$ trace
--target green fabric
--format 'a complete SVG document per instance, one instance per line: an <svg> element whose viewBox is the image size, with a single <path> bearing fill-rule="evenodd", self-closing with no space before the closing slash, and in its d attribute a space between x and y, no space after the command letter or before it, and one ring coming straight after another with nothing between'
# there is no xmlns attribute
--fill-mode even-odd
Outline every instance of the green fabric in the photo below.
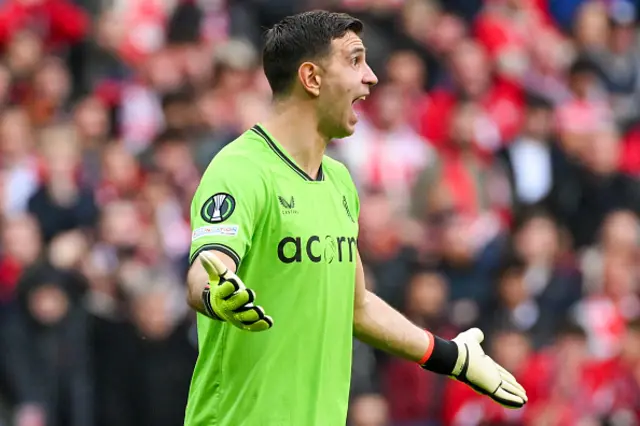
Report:
<svg viewBox="0 0 640 426"><path fill-rule="evenodd" d="M342 426L346 423L351 368L353 311L357 246L359 203L355 188L346 167L326 156L322 165L323 179L315 182L299 170L281 146L260 127L254 127L222 150L209 165L193 200L191 218L195 238L191 246L192 262L199 251L214 248L233 254L239 264L238 275L256 294L256 301L274 321L274 326L267 331L251 333L198 314L199 355L193 376L185 419L185 426ZM217 193L227 194L217 210L210 200Z"/></svg>

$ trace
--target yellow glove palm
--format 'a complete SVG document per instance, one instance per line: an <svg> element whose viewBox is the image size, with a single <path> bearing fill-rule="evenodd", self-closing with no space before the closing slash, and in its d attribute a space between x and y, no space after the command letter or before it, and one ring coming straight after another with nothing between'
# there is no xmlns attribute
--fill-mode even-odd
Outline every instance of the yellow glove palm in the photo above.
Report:
<svg viewBox="0 0 640 426"><path fill-rule="evenodd" d="M514 409L522 407L527 401L525 389L517 382L513 375L486 355L480 344L484 339L484 333L479 328L473 328L459 334L453 341L457 344L459 355L452 376L458 380L470 386L477 392L488 396L498 403L505 407Z"/></svg>

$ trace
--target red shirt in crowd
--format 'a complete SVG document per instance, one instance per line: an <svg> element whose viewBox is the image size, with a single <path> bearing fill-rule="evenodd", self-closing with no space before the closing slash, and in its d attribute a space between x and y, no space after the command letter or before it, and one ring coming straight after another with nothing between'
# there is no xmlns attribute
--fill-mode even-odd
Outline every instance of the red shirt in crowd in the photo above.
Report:
<svg viewBox="0 0 640 426"><path fill-rule="evenodd" d="M41 36L47 48L54 49L80 41L87 32L90 24L88 15L79 7L67 0L42 0L30 2L24 2L16 0L7 0L0 8L0 44L5 46L16 32L27 29L33 31Z"/></svg>
<svg viewBox="0 0 640 426"><path fill-rule="evenodd" d="M485 115L495 126L498 132L498 136L503 144L508 142L518 134L522 122L523 104L521 89L509 82L496 81L478 101ZM453 111L457 103L457 97L453 90L441 89L436 89L421 107L420 133L439 150L447 149L448 134Z"/></svg>

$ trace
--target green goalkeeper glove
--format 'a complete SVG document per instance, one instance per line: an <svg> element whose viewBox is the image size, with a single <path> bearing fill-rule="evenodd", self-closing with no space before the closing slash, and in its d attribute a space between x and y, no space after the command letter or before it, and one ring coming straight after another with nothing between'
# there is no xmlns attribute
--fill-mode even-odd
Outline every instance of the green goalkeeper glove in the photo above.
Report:
<svg viewBox="0 0 640 426"><path fill-rule="evenodd" d="M458 357L454 368L451 374L454 378L468 385L477 392L488 396L501 405L508 408L521 408L527 401L526 391L516 380L513 375L485 354L480 344L484 339L484 334L479 328L473 328L459 334L452 341L458 346Z"/></svg>
<svg viewBox="0 0 640 426"><path fill-rule="evenodd" d="M210 317L227 322L241 329L254 332L267 330L273 326L273 321L271 317L266 315L262 307L254 305L255 292L245 286L241 279L227 268L225 264L212 252L202 252L199 258L209 277L209 284L203 293L203 303Z"/></svg>

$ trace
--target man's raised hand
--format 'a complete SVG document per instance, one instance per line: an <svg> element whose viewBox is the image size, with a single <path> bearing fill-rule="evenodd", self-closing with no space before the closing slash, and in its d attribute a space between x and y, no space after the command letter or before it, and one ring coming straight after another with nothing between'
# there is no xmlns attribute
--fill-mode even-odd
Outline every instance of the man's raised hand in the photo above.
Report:
<svg viewBox="0 0 640 426"><path fill-rule="evenodd" d="M222 261L212 251L204 251L199 256L201 263L209 275L209 286L205 291L203 298L205 307L211 316L220 320L228 322L241 329L254 332L267 330L273 326L273 319L265 313L263 308L254 304L255 292L247 287L237 275L230 271Z"/></svg>

